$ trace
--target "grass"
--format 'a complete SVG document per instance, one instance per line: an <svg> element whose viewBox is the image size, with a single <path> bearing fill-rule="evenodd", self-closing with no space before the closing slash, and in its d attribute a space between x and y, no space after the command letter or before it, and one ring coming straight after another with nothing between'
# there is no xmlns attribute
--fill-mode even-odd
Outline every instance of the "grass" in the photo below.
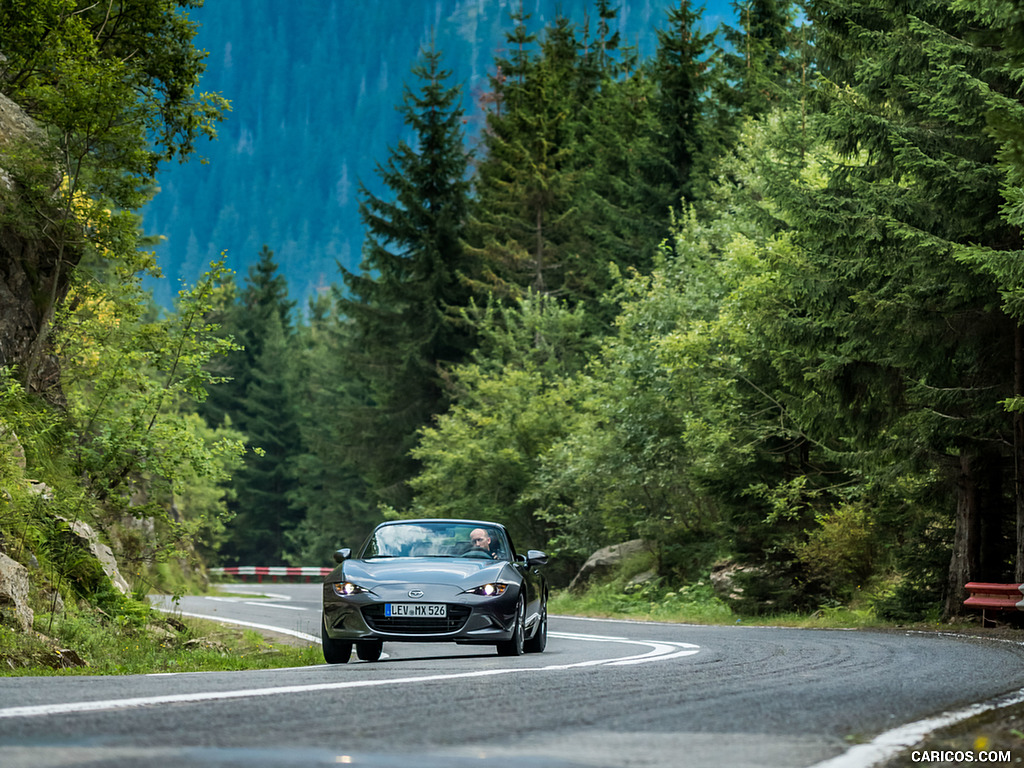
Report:
<svg viewBox="0 0 1024 768"><path fill-rule="evenodd" d="M37 675L116 675L206 671L227 671L304 666L323 663L321 651L318 645L294 645L269 640L255 631L192 618L184 619L165 617L154 612L147 624L140 626L115 626L92 615L85 614L57 619L49 627L49 615L37 616L36 628L59 640L60 648L72 649L75 655L63 654L33 634L18 633L0 626L0 675L16 676ZM88 665L78 667L77 658Z"/></svg>
<svg viewBox="0 0 1024 768"><path fill-rule="evenodd" d="M897 624L878 618L870 607L844 606L823 606L812 613L778 613L755 616L736 614L728 604L717 596L709 583L702 581L674 590L665 589L656 584L646 584L633 587L616 582L591 587L583 594L575 595L563 590L552 593L549 603L550 613L598 618L616 618L677 623L717 625L740 624L755 626L782 626L804 628L895 628ZM944 630L977 626L976 625L941 625ZM914 624L917 629L938 628L939 624Z"/></svg>

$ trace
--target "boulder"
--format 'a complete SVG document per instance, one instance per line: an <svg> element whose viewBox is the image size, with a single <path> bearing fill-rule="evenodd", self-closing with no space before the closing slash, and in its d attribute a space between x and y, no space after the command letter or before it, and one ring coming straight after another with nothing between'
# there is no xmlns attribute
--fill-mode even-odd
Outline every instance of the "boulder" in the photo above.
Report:
<svg viewBox="0 0 1024 768"><path fill-rule="evenodd" d="M627 585L627 588L634 588L643 586L655 580L658 576L658 570L651 568L631 578Z"/></svg>
<svg viewBox="0 0 1024 768"><path fill-rule="evenodd" d="M85 522L79 520L71 521L61 517L59 518L67 523L72 534L79 539L83 544L100 563L104 571L116 589L126 595L130 593L130 587L119 571L117 563L109 546L101 542L97 533Z"/></svg>
<svg viewBox="0 0 1024 768"><path fill-rule="evenodd" d="M28 604L30 582L28 570L18 562L0 552L0 623L13 623L23 632L30 631L34 618L34 613Z"/></svg>
<svg viewBox="0 0 1024 768"><path fill-rule="evenodd" d="M709 577L716 594L724 600L736 601L744 598L744 588L737 583L737 577L741 575L763 575L763 569L754 566L742 565L730 560L724 560L717 563L713 566Z"/></svg>
<svg viewBox="0 0 1024 768"><path fill-rule="evenodd" d="M652 552L654 548L654 543L643 539L633 540L599 549L590 556L570 583L569 590L573 592L578 592L594 578L609 574L625 560L634 555L644 552Z"/></svg>

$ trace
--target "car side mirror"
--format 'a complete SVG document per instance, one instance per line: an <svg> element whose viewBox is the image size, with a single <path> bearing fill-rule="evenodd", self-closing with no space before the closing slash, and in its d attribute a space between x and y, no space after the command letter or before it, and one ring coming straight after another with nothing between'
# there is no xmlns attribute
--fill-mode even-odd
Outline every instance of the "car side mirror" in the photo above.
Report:
<svg viewBox="0 0 1024 768"><path fill-rule="evenodd" d="M334 552L333 558L335 562L340 564L345 560L351 557L351 548L343 548L338 550Z"/></svg>
<svg viewBox="0 0 1024 768"><path fill-rule="evenodd" d="M542 566L548 563L548 558L545 552L537 550L529 550L527 554L527 564L531 566Z"/></svg>

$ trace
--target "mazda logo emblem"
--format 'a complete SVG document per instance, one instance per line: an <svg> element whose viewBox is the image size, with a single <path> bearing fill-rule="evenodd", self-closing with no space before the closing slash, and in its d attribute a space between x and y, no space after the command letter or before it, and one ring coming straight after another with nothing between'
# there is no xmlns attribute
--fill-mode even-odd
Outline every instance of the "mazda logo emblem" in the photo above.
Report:
<svg viewBox="0 0 1024 768"><path fill-rule="evenodd" d="M414 598L420 598L424 596L424 592L419 589L413 589L408 592L409 597Z"/></svg>

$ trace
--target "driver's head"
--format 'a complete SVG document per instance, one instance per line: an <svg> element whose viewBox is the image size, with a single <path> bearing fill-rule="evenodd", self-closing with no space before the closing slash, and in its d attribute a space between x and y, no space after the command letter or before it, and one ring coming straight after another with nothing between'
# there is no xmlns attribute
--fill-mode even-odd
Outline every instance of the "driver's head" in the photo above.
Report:
<svg viewBox="0 0 1024 768"><path fill-rule="evenodd" d="M489 551L490 549L491 540L485 530L478 528L472 531L470 535L470 540L474 547L484 549Z"/></svg>

